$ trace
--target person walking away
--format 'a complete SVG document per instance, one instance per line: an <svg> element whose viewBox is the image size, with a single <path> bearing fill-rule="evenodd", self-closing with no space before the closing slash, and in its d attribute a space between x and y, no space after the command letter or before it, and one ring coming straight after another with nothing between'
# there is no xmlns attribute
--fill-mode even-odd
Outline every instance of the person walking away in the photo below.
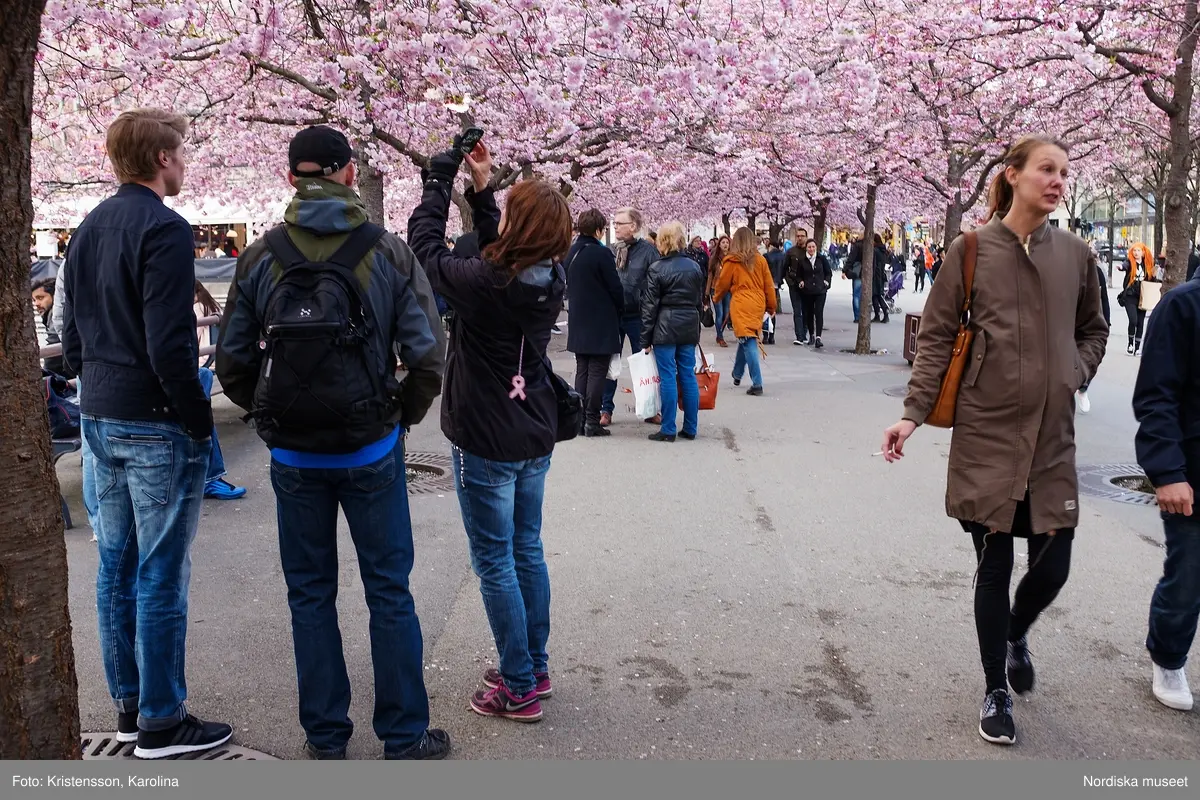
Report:
<svg viewBox="0 0 1200 800"><path fill-rule="evenodd" d="M236 486L225 479L226 470L217 428L214 423L211 434L211 447L205 479L204 497L223 500L239 499L247 494L245 487ZM193 288L193 312L198 320L207 317L221 315L221 307L199 280L195 280ZM211 356L201 356L198 374L205 396L210 399L214 381L214 372L206 366L211 363ZM198 349L206 346L211 336L211 326L196 330Z"/></svg>
<svg viewBox="0 0 1200 800"><path fill-rule="evenodd" d="M931 288L924 311L902 420L885 430L882 449L888 463L902 458L907 440L932 412L951 359L965 299L964 258L973 237L977 248L969 326L975 333L958 393L949 454L946 509L972 537L978 561L974 597L975 620L986 686L977 732L987 741L1007 745L1017 741L1008 686L1020 695L1034 688L1034 672L1026 633L1066 582L1079 514L1072 399L1075 390L1097 370L1105 351L1108 332L1100 311L1098 278L1083 240L1047 221L1063 197L1068 171L1066 146L1046 137L1025 137L1011 147L990 189L988 224L956 239L947 253L945 269ZM1027 538L1029 570L1018 585L1011 609L1009 596L1015 538Z"/></svg>
<svg viewBox="0 0 1200 800"><path fill-rule="evenodd" d="M1139 424L1135 445L1138 462L1155 489L1163 524L1166 551L1162 575L1151 597L1146 645L1152 661L1152 690L1159 703L1184 712L1193 708L1193 696L1188 684L1185 668L1200 617L1200 526L1195 507L1195 482L1200 472L1200 350L1195 345L1196 330L1200 330L1200 285L1190 280L1162 296L1151 319L1133 395L1133 410Z"/></svg>
<svg viewBox="0 0 1200 800"><path fill-rule="evenodd" d="M759 336L761 332L761 323L764 313L775 314L775 293L771 284L771 277L766 261L757 251L753 232L746 226L735 231L730 252L725 258L715 290L715 301L720 301L727 295L731 297L730 314L734 333L738 340L738 348L732 374L734 386L738 386L746 369L750 371L751 385L746 394L759 397L764 393L759 358Z"/></svg>
<svg viewBox="0 0 1200 800"><path fill-rule="evenodd" d="M1158 275L1152 254L1145 244L1138 242L1129 249L1127 259L1121 268L1126 272L1123 291L1118 295L1118 301L1125 309L1128 321L1128 333L1127 354L1134 356L1140 355L1145 322L1147 311L1140 308L1141 288L1143 282L1158 282Z"/></svg>
<svg viewBox="0 0 1200 800"><path fill-rule="evenodd" d="M575 388L584 400L585 422L584 433L586 437L610 436L610 431L601 425L601 412L607 375L612 357L623 349L620 334L624 302L624 290L616 270L614 253L598 240L609 224L601 211L593 208L580 215L577 225L579 234L568 258L566 270L569 305L567 349L576 355Z"/></svg>
<svg viewBox="0 0 1200 800"><path fill-rule="evenodd" d="M336 605L339 583L338 510L344 515L356 551L368 610L371 652L375 678L373 728L390 760L442 759L452 746L446 732L430 727L423 671L421 630L409 584L415 553L404 466L404 432L421 422L440 390L446 344L432 290L411 249L398 237L368 222L364 203L353 189L359 171L346 136L330 127L316 125L297 132L288 148L288 180L296 190L283 221L243 251L231 284L217 352L217 371L228 399L249 412L271 454L271 480L276 497L280 557L291 614L300 721L306 735L306 753L316 760L343 760L354 726L348 715L351 696ZM408 370L402 385L396 383L397 358Z"/></svg>
<svg viewBox="0 0 1200 800"><path fill-rule="evenodd" d="M662 420L660 430L648 436L651 441L675 442L676 436L677 401L682 396L685 422L677 436L694 441L698 431L699 390L696 374L695 351L700 335L700 318L706 277L699 265L683 254L684 230L682 223L671 221L658 228L657 246L662 258L652 264L648 272L647 289L643 304L641 340L647 353L653 351L660 378Z"/></svg>
<svg viewBox="0 0 1200 800"><path fill-rule="evenodd" d="M861 311L861 297L862 281L861 277L862 267L862 257L863 239L859 239L852 244L842 274L844 279L852 280L852 320L857 325Z"/></svg>
<svg viewBox="0 0 1200 800"><path fill-rule="evenodd" d="M500 225L501 235L476 259L457 259L442 246L452 187L461 160L453 150L433 157L424 182L422 201L409 218L410 240L436 291L447 297L457 312L450 339L446 395L442 405L442 430L452 444L453 473L471 557L501 665L483 675L483 686L468 700L474 713L533 723L544 715L540 701L552 694L546 646L550 631L550 585L541 536L543 496L557 433L558 405L546 350L563 301L566 275L560 263L572 243L569 205L559 192L540 179L520 181L509 192ZM467 158L472 184L466 195L476 212L496 213L495 195L488 183L493 160L482 142Z"/></svg>
<svg viewBox="0 0 1200 800"><path fill-rule="evenodd" d="M729 236L721 236L714 247L709 260L705 294L706 301L710 303L713 309L716 332L716 344L721 347L728 347L724 337L724 331L729 321L730 299L727 297L719 301L715 299L715 288L720 279L724 261L730 252L731 240Z"/></svg>
<svg viewBox="0 0 1200 800"><path fill-rule="evenodd" d="M823 313L827 292L831 286L832 276L832 269L826 257L818 253L816 239L809 239L805 247L805 257L801 265L800 279L798 284L804 309L804 316L807 326L808 339L816 349L822 349Z"/></svg>
<svg viewBox="0 0 1200 800"><path fill-rule="evenodd" d="M639 236L643 229L644 221L640 212L632 208L622 208L614 216L614 226L617 239L615 247L616 268L623 288L624 302L619 331L620 345L617 352L622 352L627 337L633 354L643 348L639 338L641 327L641 305L646 285L646 275L650 264L659 257L655 245ZM615 407L615 397L618 384L617 380L606 380L602 405L601 426L610 426ZM659 424L658 416L645 420L650 423Z"/></svg>
<svg viewBox="0 0 1200 800"><path fill-rule="evenodd" d="M1097 274L1100 288L1100 298L1102 314L1106 325L1111 329L1110 302L1107 289L1107 277L1099 262L1099 258L1094 249L1089 248L1089 256ZM1089 413L1091 409L1091 402L1087 391L1094 376L1093 374L1082 384L1076 394L1076 406L1080 413L1085 414Z"/></svg>
<svg viewBox="0 0 1200 800"><path fill-rule="evenodd" d="M795 245L785 253L785 267L784 282L788 289L793 318L794 336L793 345L801 346L809 343L803 298L803 292L801 287L804 263L807 259L806 242L797 241Z"/></svg>
<svg viewBox="0 0 1200 800"><path fill-rule="evenodd" d="M785 284L786 254L782 248L782 243L772 240L765 256L775 288L777 309L781 307L781 287ZM764 339L766 344L775 345L775 331L773 326L769 331L764 327Z"/></svg>
<svg viewBox="0 0 1200 800"><path fill-rule="evenodd" d="M889 318L885 295L887 283L887 266L891 261L891 253L883 242L881 235L876 232L874 240L874 247L872 277L872 298L873 322L889 323Z"/></svg>
<svg viewBox="0 0 1200 800"><path fill-rule="evenodd" d="M188 222L164 205L163 198L181 193L185 170L186 117L163 110L137 109L122 114L107 128L106 150L120 188L88 214L72 238L65 264L62 344L65 365L80 376L82 435L88 442L98 503L96 510L99 563L96 586L100 646L110 695L117 709L117 740L135 743L134 755L151 759L211 749L231 738L231 725L200 720L188 712L185 672L190 550L199 520L213 422L210 405L197 376L198 351L192 306L194 277L193 234Z"/></svg>

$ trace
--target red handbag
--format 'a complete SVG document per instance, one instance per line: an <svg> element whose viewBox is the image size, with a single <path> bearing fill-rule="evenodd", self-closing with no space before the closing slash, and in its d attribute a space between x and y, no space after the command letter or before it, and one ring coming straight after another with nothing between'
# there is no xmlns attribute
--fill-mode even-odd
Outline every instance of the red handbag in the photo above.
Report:
<svg viewBox="0 0 1200 800"><path fill-rule="evenodd" d="M700 400L699 405L699 410L715 410L720 373L712 370L709 366L703 351L700 347L702 368L695 376L698 384ZM680 410L684 410L682 390L680 386L678 405Z"/></svg>

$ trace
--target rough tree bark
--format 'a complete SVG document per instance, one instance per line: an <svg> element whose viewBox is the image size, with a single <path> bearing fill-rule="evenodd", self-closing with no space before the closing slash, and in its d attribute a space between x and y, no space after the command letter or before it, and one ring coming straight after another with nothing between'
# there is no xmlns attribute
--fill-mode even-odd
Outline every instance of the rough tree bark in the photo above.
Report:
<svg viewBox="0 0 1200 800"><path fill-rule="evenodd" d="M874 228L876 208L877 186L875 182L868 185L865 211L863 215L864 229L861 270L861 299L855 353L860 355L871 354L871 311L873 279L873 272L876 267L873 263L874 241Z"/></svg>
<svg viewBox="0 0 1200 800"><path fill-rule="evenodd" d="M813 226L812 238L817 241L818 251L822 251L827 233L827 229L828 211L831 198L823 197L812 203L813 217L814 221Z"/></svg>
<svg viewBox="0 0 1200 800"><path fill-rule="evenodd" d="M383 173L373 166L368 157L360 149L359 162L358 192L365 205L369 220L374 223L386 227L387 223L384 198L384 178Z"/></svg>
<svg viewBox="0 0 1200 800"><path fill-rule="evenodd" d="M964 215L961 192L955 192L953 199L947 204L943 237L943 247L948 249L951 244L961 231L961 226Z"/></svg>
<svg viewBox="0 0 1200 800"><path fill-rule="evenodd" d="M53 469L47 413L40 389L37 343L30 307L28 257L33 212L30 188L33 68L45 0L11 0L0 4L0 87L0 173L6 177L0 184L0 472L8 482L0 498L0 759L76 759L80 757L78 700L68 600L68 573L56 474Z"/></svg>

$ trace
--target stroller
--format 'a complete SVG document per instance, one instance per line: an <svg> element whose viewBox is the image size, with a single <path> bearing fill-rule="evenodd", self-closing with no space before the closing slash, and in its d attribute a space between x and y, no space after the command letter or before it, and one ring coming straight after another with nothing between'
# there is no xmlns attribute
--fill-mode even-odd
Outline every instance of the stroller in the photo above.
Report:
<svg viewBox="0 0 1200 800"><path fill-rule="evenodd" d="M906 271L902 268L898 269L893 269L893 273L888 282L884 297L889 315L902 313L902 309L895 303L895 299L903 287L905 275Z"/></svg>

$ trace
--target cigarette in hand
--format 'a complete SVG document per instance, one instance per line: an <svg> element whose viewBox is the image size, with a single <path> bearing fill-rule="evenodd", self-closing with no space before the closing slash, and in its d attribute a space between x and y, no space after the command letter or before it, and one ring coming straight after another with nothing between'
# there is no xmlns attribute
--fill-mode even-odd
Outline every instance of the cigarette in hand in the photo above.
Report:
<svg viewBox="0 0 1200 800"><path fill-rule="evenodd" d="M879 452L871 453L872 457L876 457L885 455L884 451L877 451Z"/></svg>

